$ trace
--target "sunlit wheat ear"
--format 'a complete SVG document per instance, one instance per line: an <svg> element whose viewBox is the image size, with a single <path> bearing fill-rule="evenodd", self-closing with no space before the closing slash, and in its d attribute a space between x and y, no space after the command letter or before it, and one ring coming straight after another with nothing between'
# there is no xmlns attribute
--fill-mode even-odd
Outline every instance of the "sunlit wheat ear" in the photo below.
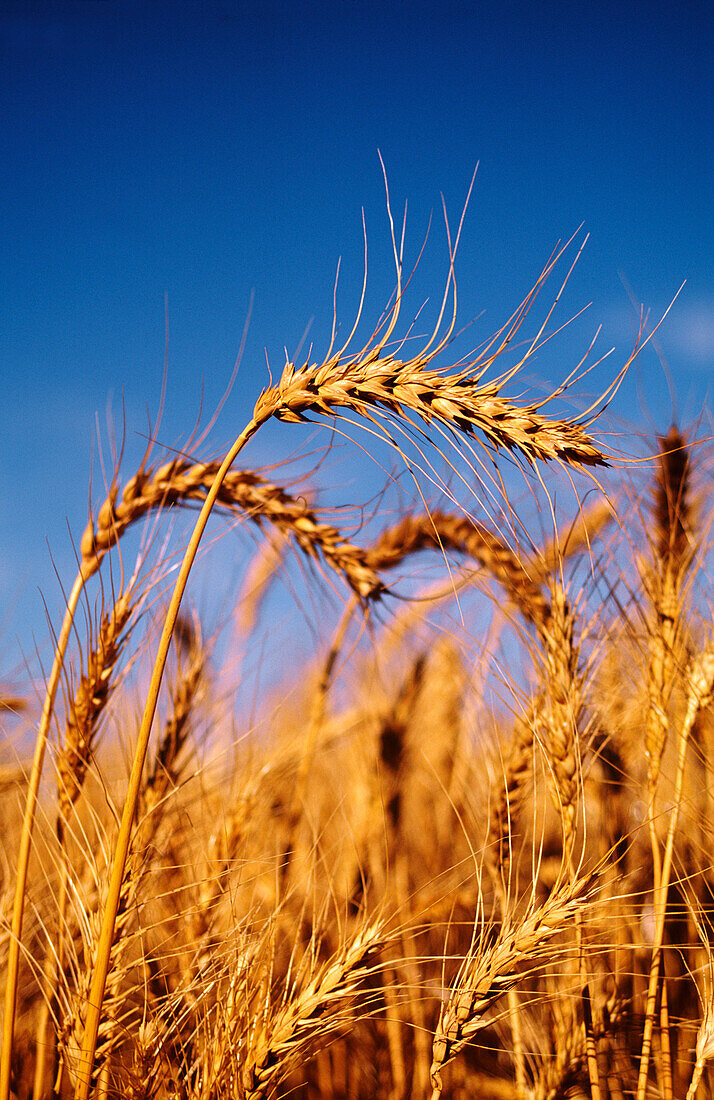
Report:
<svg viewBox="0 0 714 1100"><path fill-rule="evenodd" d="M79 797L93 753L96 735L113 687L112 677L126 642L126 630L137 603L137 595L131 587L117 597L111 612L102 614L94 642L90 639L86 668L82 672L69 704L64 742L58 752L56 761L59 807L61 818L66 822L72 807Z"/></svg>
<svg viewBox="0 0 714 1100"><path fill-rule="evenodd" d="M675 843L683 800L684 778L689 745L697 721L702 711L710 706L714 698L714 636L690 661L685 672L686 694L685 712L679 731L679 741L672 807L670 811L664 853L655 893L655 927L651 957L637 1091L638 1100L642 1100L646 1093L648 1072L654 1028L655 1002L661 969L662 948L667 912L667 898L675 855Z"/></svg>
<svg viewBox="0 0 714 1100"><path fill-rule="evenodd" d="M332 415L335 409L346 408L368 419L373 419L372 410L383 410L398 417L413 413L428 425L433 421L469 436L479 432L493 447L516 451L528 461L555 461L576 467L608 465L608 459L586 430L588 421L549 419L540 413L547 401L521 406L501 395L504 380L479 385L471 369L450 374L427 368L432 356L403 362L389 357L375 359L366 351L358 355L298 369L292 363L286 366L279 384L263 392L255 407L254 417L261 421L271 416L294 422L309 419L309 414Z"/></svg>
<svg viewBox="0 0 714 1100"><path fill-rule="evenodd" d="M650 632L648 689L649 697L645 744L648 762L650 817L654 817L654 802L668 730L667 711L672 690L678 642L681 634L682 584L692 561L695 547L692 525L691 478L691 453L685 438L673 427L667 436L659 439L661 451L658 457L655 479L653 509L653 563L643 574L644 585L652 602L654 618Z"/></svg>
<svg viewBox="0 0 714 1100"><path fill-rule="evenodd" d="M261 527L273 525L309 557L328 566L342 576L360 598L368 599L379 595L383 587L381 581L364 562L362 550L343 537L335 527L321 521L303 498L294 498L286 489L270 482L254 472L234 470L226 474L217 497L216 508L242 514ZM81 541L82 569L87 577L95 572L104 557L129 527L154 510L203 503L220 467L220 462L196 463L184 458L177 458L154 470L141 470L128 481L121 492L118 485L113 486L109 495L85 531Z"/></svg>
<svg viewBox="0 0 714 1100"><path fill-rule="evenodd" d="M574 617L565 593L560 584L554 583L551 594L550 617L544 635L544 687L542 699L542 736L551 769L556 804L562 816L564 839L564 863L569 863L573 857L581 770L579 728L582 701L581 674L578 667L579 649L574 637Z"/></svg>
<svg viewBox="0 0 714 1100"><path fill-rule="evenodd" d="M573 925L576 912L583 906L590 880L576 879L556 888L542 905L532 903L524 917L505 917L494 941L481 943L465 958L441 1014L433 1042L433 1060L431 1070L433 1091L432 1100L437 1100L442 1091L441 1071L456 1055L485 1025L485 1015L503 994L519 980L525 967L537 967L549 955L553 957L553 936Z"/></svg>
<svg viewBox="0 0 714 1100"><path fill-rule="evenodd" d="M242 1096L247 1100L262 1100L274 1094L275 1088L291 1069L303 1062L310 1053L324 1046L351 1023L351 1018L344 1010L357 997L361 985L372 969L375 954L384 943L384 930L378 922L366 926L355 934L328 963L296 978L295 986L279 1005L266 1006L248 1025L249 1031L241 1063Z"/></svg>
<svg viewBox="0 0 714 1100"><path fill-rule="evenodd" d="M33 1091L39 1096L44 1095L45 1056L49 1026L50 1004L64 963L69 871L68 835L71 812L80 797L93 756L102 718L115 685L116 666L127 643L131 621L138 611L140 599L135 587L131 584L117 597L111 611L102 613L94 638L89 639L86 663L72 692L67 709L64 741L59 747L56 758L58 808L56 830L60 848L60 867L57 906L56 941L46 954L44 982L47 1001L41 1010L37 1034L37 1058Z"/></svg>
<svg viewBox="0 0 714 1100"><path fill-rule="evenodd" d="M455 552L469 556L477 562L502 586L509 598L528 621L534 623L540 631L545 629L550 614L548 602L535 574L495 532L463 515L445 513L438 510L406 516L396 524L382 532L376 543L367 552L367 559L376 571L380 572L397 567L408 557L424 549L431 549L444 554Z"/></svg>
<svg viewBox="0 0 714 1100"><path fill-rule="evenodd" d="M648 676L647 684L648 700L645 728L645 753L647 761L647 812L653 868L656 928L663 927L667 903L666 892L661 890L662 859L656 821L656 804L662 761L669 734L669 706L674 686L676 664L681 641L683 613L682 583L693 558L691 535L690 451L683 436L673 427L667 436L659 440L661 451L657 461L654 490L652 554L652 565L643 567L643 586L651 601L652 611L649 633ZM660 937L657 933L651 959L650 986L646 1015L638 1094L641 1099L645 1083L654 1010L652 993L660 963Z"/></svg>

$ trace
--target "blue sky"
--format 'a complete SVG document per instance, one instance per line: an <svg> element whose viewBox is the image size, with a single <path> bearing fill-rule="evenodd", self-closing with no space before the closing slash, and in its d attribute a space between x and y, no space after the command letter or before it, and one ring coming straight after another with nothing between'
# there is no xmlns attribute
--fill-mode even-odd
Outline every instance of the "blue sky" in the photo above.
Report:
<svg viewBox="0 0 714 1100"><path fill-rule="evenodd" d="M557 241L583 227L591 235L557 318L562 322L591 302L586 315L543 351L531 369L545 384L565 377L601 323L600 351L615 345L614 357L588 383L595 391L625 358L633 341L633 311L624 285L658 317L686 278L687 284L659 335L677 390L680 422L709 417L714 337L714 147L711 7L704 3L599 3L580 8L564 3L223 2L219 0L4 0L0 6L0 184L3 201L0 373L4 392L0 438L0 679L22 679L22 655L47 654L43 598L57 623L63 584L72 583L74 560L70 532L78 540L86 520L90 470L101 496L97 424L106 455L108 408L117 425L125 416L127 476L143 448L147 416L158 408L165 347L164 301L169 314L168 400L160 441L173 445L190 432L201 405L213 409L232 370L251 297L254 305L239 379L210 442L219 451L243 424L266 377L265 355L279 369L285 347L294 352L308 324L317 355L328 343L336 262L342 257L338 312L344 325L354 314L362 273L362 207L365 211L370 254L369 320L377 318L393 280L379 151L384 159L396 212L408 201L406 266L415 263L432 211L435 217L404 317L441 292L447 269L441 198L456 223L475 165L479 166L457 263L461 320L474 347L506 319L529 288ZM672 414L668 386L657 356L648 349L615 399L612 422L632 434L666 431ZM245 457L254 463L272 460L286 429Z"/></svg>

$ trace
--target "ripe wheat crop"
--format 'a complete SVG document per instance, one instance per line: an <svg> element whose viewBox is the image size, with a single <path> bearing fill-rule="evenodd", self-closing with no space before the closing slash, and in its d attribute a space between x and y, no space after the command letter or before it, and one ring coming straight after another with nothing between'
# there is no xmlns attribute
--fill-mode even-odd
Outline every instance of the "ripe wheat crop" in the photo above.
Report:
<svg viewBox="0 0 714 1100"><path fill-rule="evenodd" d="M523 369L548 337L547 319L528 334L537 300L563 251L557 250L518 309L475 357L449 361L456 320L455 239L435 328L415 353L398 330L404 292L402 251L392 231L397 280L392 304L362 347L332 342L321 362L287 363L279 380L257 393L245 425L219 458L151 453L129 477L119 468L78 542L78 564L46 685L33 762L1 761L0 796L5 829L0 884L0 966L5 992L0 1099L265 1100L270 1097L341 1098L688 1099L713 1096L714 959L714 637L711 614L711 448L682 426L664 432L630 465L603 443L598 418L618 386L577 414L563 411L583 364L545 399L524 399ZM326 514L318 498L249 467L249 442L268 420L327 425L329 438L357 422L389 444L410 481L394 476L367 523L346 519L352 500ZM241 535L253 529L257 551L242 537L241 583L220 639L192 612L190 580L204 568L198 548L211 514ZM122 543L130 527L156 533L170 516L166 537L145 537L135 573L125 576ZM282 687L262 690L260 653L272 647L284 660ZM33 716L29 700L0 691L0 720L10 736L16 715ZM499 473L503 459L520 468L528 495ZM401 451L405 439L418 440L421 465Z"/></svg>

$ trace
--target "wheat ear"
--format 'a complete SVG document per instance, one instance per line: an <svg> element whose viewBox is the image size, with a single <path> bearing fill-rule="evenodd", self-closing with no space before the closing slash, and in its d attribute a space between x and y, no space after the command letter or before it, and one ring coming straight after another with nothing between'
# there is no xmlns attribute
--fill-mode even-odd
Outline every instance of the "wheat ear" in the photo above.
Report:
<svg viewBox="0 0 714 1100"><path fill-rule="evenodd" d="M582 905L589 883L588 879L575 879L556 888L542 905L532 905L522 918L508 917L504 919L494 942L490 945L480 944L465 958L446 1004L442 1010L433 1043L433 1058L431 1073L433 1091L431 1100L438 1100L442 1090L441 1071L455 1056L485 1025L484 1016L500 997L523 976L518 968L525 963L536 966L545 958L551 938L569 925Z"/></svg>
<svg viewBox="0 0 714 1100"><path fill-rule="evenodd" d="M530 706L526 714L516 719L510 741L503 756L497 761L498 789L490 798L486 846L487 864L505 910L506 893L510 886L513 840L517 821L530 784L533 768L537 704Z"/></svg>
<svg viewBox="0 0 714 1100"><path fill-rule="evenodd" d="M581 691L578 667L578 648L575 643L573 617L565 592L559 583L553 583L551 598L551 615L544 638L544 672L545 682L542 713L543 735L551 767L556 805L562 817L564 840L564 865L571 865L573 856L580 768L580 749L578 741L578 727L581 703Z"/></svg>
<svg viewBox="0 0 714 1100"><path fill-rule="evenodd" d="M485 856L502 916L506 915L511 884L512 854L516 823L531 780L534 748L534 708L530 707L528 714L517 720L505 758L501 760L502 775L496 796L490 802ZM526 1093L525 1053L522 1032L519 998L516 989L509 989L507 994L509 1021L511 1029L516 1080L516 1100L524 1100Z"/></svg>
<svg viewBox="0 0 714 1100"><path fill-rule="evenodd" d="M443 553L450 550L472 557L498 581L527 620L544 630L549 617L549 605L535 571L528 568L497 534L467 517L435 510L405 517L395 525L384 530L374 545L367 552L367 560L377 572L397 567L405 558L424 549L434 549Z"/></svg>
<svg viewBox="0 0 714 1100"><path fill-rule="evenodd" d="M690 540L691 505L690 498L691 465L689 449L682 435L673 426L667 436L659 439L660 451L657 462L653 513L655 537L653 541L654 557L653 567L642 577L655 614L649 637L648 703L645 727L645 747L647 762L647 817L653 865L653 886L658 903L666 904L666 897L660 893L661 855L656 826L656 802L662 759L669 731L668 708L673 688L676 650L681 634L681 591L686 572L693 559L693 547ZM665 976L661 976L663 1010L666 1006ZM665 1060L664 1071L669 1077L672 1068ZM657 948L651 958L660 960Z"/></svg>
<svg viewBox="0 0 714 1100"><path fill-rule="evenodd" d="M372 970L372 959L384 941L381 923L376 922L360 930L331 961L315 973L276 1011L266 1010L265 1020L252 1022L252 1030L242 1061L241 1072L242 1100L263 1100L274 1093L276 1086L295 1065L303 1061L308 1054L325 1045L328 1038L348 1026L350 1018L340 1013L348 1000L353 999L360 985Z"/></svg>
<svg viewBox="0 0 714 1100"><path fill-rule="evenodd" d="M66 825L71 811L81 792L92 755L97 731L112 690L112 675L126 643L126 629L136 605L136 593L131 587L119 595L110 613L101 615L95 644L89 650L86 670L82 674L69 706L64 744L58 753L56 763L60 820Z"/></svg>
<svg viewBox="0 0 714 1100"><path fill-rule="evenodd" d="M680 632L681 586L692 559L692 547L690 539L690 456L686 441L676 429L672 428L667 437L661 438L655 482L654 519L655 528L653 569L643 578L653 605L655 620L650 635L648 689L648 705L645 738L648 775L648 818L655 873L655 887L660 873L660 852L655 827L655 801L662 759L668 732L667 710L672 688L676 643Z"/></svg>
<svg viewBox="0 0 714 1100"><path fill-rule="evenodd" d="M294 541L306 555L317 561L321 559L343 577L360 598L369 599L379 595L383 587L378 577L364 564L362 551L343 537L334 526L322 522L304 500L293 497L285 488L270 482L253 471L229 471L224 478L216 499L216 506L224 510L244 513L259 526L269 523ZM153 470L141 470L128 481L120 495L115 485L93 520L88 524L81 541L83 569L96 571L102 559L129 526L155 509L203 502L220 468L220 462L196 463L184 458L177 458Z"/></svg>

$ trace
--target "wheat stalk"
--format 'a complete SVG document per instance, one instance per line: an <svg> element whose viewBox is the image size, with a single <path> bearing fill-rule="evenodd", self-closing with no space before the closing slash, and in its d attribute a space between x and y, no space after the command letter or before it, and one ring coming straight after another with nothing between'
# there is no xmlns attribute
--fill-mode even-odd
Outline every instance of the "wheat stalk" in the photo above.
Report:
<svg viewBox="0 0 714 1100"><path fill-rule="evenodd" d="M82 674L68 708L64 743L57 755L56 763L59 810L61 820L66 824L72 807L79 798L90 762L99 725L113 689L112 676L126 642L126 629L136 605L136 592L130 587L118 596L110 613L102 615L97 631L96 642L89 649L86 669Z"/></svg>

